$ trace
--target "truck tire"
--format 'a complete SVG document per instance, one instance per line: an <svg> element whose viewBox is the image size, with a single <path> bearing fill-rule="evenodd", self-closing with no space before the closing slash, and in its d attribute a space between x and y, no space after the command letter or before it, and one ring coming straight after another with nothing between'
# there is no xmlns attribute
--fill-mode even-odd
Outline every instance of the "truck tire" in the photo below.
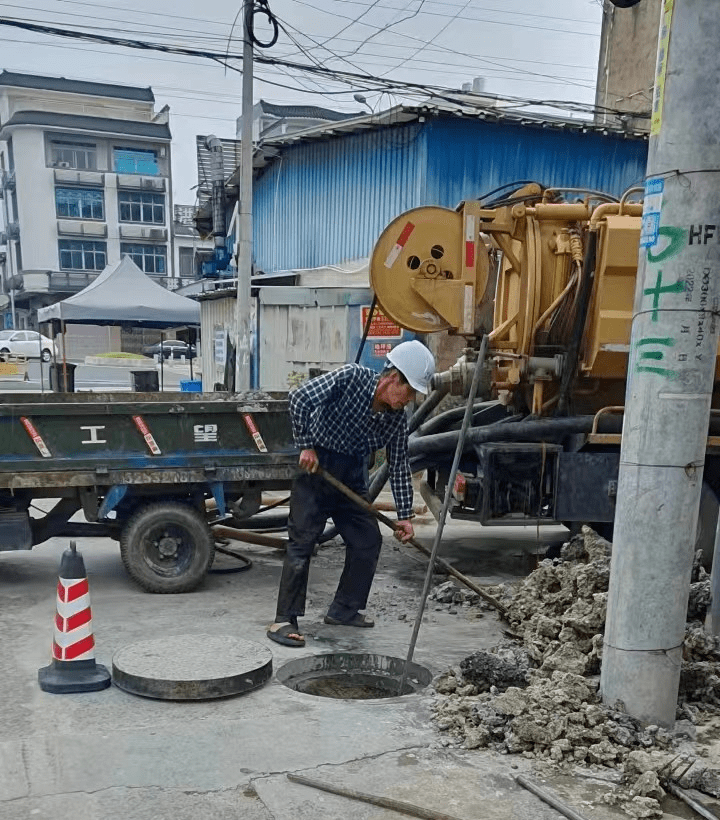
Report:
<svg viewBox="0 0 720 820"><path fill-rule="evenodd" d="M203 515L192 507L177 502L153 503L142 507L129 519L122 532L120 542L121 557L128 573L145 591L156 593L181 593L193 590L202 582L212 563L214 556L214 540Z"/></svg>
<svg viewBox="0 0 720 820"><path fill-rule="evenodd" d="M702 563L707 572L711 571L720 504L713 490L707 482L703 482L701 493L695 543L695 550L703 550ZM589 526L601 536L612 542L614 526L613 522L590 522ZM581 524L574 522L568 522L564 524L573 535L580 531Z"/></svg>

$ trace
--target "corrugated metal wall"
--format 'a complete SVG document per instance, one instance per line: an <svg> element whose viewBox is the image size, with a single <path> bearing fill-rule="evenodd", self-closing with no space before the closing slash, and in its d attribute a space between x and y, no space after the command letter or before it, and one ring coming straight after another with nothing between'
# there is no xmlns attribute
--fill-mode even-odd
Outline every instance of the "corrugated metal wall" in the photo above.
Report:
<svg viewBox="0 0 720 820"><path fill-rule="evenodd" d="M630 186L644 183L647 152L647 142L589 132L584 134L516 125L444 119L429 122L426 132L428 160L423 204L435 204L453 207L461 200L479 197L501 185L518 180L533 180L549 187L562 186L587 187L618 196Z"/></svg>
<svg viewBox="0 0 720 820"><path fill-rule="evenodd" d="M256 182L254 201L255 266L266 272L299 268L310 268L365 256L388 221L395 215L414 206L422 183L424 147L422 125L410 125L347 136L342 138L290 146Z"/></svg>
<svg viewBox="0 0 720 820"><path fill-rule="evenodd" d="M223 383L225 379L225 369L229 345L234 344L237 334L236 301L234 293L226 297L201 301L201 330L200 363L203 391L213 391L215 383Z"/></svg>
<svg viewBox="0 0 720 820"><path fill-rule="evenodd" d="M258 268L268 272L335 264L369 255L379 234L396 215L415 206L432 204L454 207L460 200L478 196L498 186L519 179L533 179L548 185L586 186L618 195L627 187L644 179L647 142L608 135L571 133L557 130L446 117L419 124L403 125L320 141L288 146L256 182L254 202L255 261Z"/></svg>

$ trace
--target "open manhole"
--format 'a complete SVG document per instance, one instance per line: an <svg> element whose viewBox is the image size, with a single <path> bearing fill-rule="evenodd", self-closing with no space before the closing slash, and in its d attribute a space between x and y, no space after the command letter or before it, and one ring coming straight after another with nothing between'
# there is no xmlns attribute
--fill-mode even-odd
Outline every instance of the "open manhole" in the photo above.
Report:
<svg viewBox="0 0 720 820"><path fill-rule="evenodd" d="M419 692L431 682L432 675L428 669L416 663L410 663L402 692L398 691L406 660L389 656L373 654L334 653L301 658L283 665L277 672L278 680L293 690L320 697L347 699L375 699L388 698Z"/></svg>

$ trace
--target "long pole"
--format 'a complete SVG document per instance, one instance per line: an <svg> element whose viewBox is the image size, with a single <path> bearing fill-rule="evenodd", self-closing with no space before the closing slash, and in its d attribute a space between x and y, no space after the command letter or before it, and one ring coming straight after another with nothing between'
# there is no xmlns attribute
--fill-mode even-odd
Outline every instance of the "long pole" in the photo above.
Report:
<svg viewBox="0 0 720 820"><path fill-rule="evenodd" d="M618 498L601 677L602 698L645 723L666 726L674 725L693 552L704 466L710 406L718 344L717 310L720 305L720 154L717 148L720 119L716 93L720 75L720 5L699 0L663 0L662 16L633 321L618 489Z"/></svg>
<svg viewBox="0 0 720 820"><path fill-rule="evenodd" d="M237 282L236 305L236 325L237 329L236 352L235 391L243 391L250 389L250 284L252 261L252 197L253 181L252 177L253 147L252 133L253 85L253 48L249 33L248 18L252 8L252 0L243 0L243 54L241 136L241 175L240 198L238 213Z"/></svg>
<svg viewBox="0 0 720 820"><path fill-rule="evenodd" d="M457 474L464 447L465 438L472 419L474 402L476 397L488 347L488 336L484 335L478 353L462 424L459 434L453 461L447 482L443 506L438 522L432 549L410 641L405 663L397 691L402 694L409 666L412 661L422 619L429 591L447 516L451 502L455 479Z"/></svg>

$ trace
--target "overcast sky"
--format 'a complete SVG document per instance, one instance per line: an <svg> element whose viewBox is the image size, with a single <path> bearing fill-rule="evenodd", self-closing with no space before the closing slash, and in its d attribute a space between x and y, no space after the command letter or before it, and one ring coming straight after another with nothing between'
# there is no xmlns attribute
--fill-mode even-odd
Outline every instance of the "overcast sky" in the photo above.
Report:
<svg viewBox="0 0 720 820"><path fill-rule="evenodd" d="M276 45L263 54L309 63L313 58L327 66L398 80L456 88L478 76L486 79L486 92L525 98L593 103L599 46L602 9L601 0L269 0L270 7L285 27ZM196 179L195 134L235 138L235 121L241 110L241 75L207 60L76 41L0 26L0 69L153 87L158 108L170 105L173 140L174 201L179 204L194 204ZM240 20L233 26L240 4L229 0L153 0L151 4L132 0L27 0L23 2L0 2L0 16L109 35L222 52L241 53ZM346 111L359 110L352 87L275 67L257 66L254 98L284 104L314 104ZM369 104L377 110L408 99L400 93L365 93Z"/></svg>

